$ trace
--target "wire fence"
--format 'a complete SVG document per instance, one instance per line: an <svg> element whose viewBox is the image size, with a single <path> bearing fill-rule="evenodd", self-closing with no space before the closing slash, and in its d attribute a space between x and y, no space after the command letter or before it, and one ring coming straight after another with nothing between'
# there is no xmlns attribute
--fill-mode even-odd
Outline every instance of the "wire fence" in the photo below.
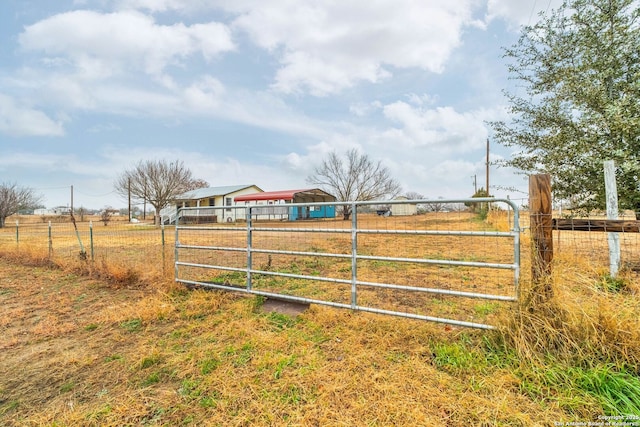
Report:
<svg viewBox="0 0 640 427"><path fill-rule="evenodd" d="M105 226L98 217L73 224L67 216L44 221L35 216L8 217L5 228L0 228L0 252L24 258L44 259L63 267L98 269L115 279L168 282L174 280L175 231L173 226L157 227L148 223L131 224L124 220L112 220ZM577 264L598 274L605 274L609 269L609 233L596 231L553 230L553 246L554 258ZM621 272L637 273L640 269L640 232L619 232ZM521 280L526 281L530 279L530 269L529 265L530 245L529 213L523 199L520 221L522 252L522 263ZM457 215L470 215L464 206L443 206L441 212L423 212L413 216L418 220L438 221L438 217L447 222ZM486 219L494 226L505 231L513 226L508 211L491 211ZM574 213L554 204L553 218L575 217ZM446 253L464 246L463 242L432 248ZM619 217L624 220L635 220L635 215L627 212ZM591 215L591 219L606 218L602 215ZM343 220L336 218L335 223L340 224ZM380 217L381 221L390 219ZM377 244L371 246L384 247Z"/></svg>
<svg viewBox="0 0 640 427"><path fill-rule="evenodd" d="M624 230L615 232L607 232L594 228L590 230L579 229L574 230L553 230L553 247L554 253L557 257L578 259L586 263L595 270L608 270L610 266L611 241L613 236L619 241L620 272L635 272L640 271L640 228L628 228ZM553 212L553 218L576 220L589 220L594 221L606 219L606 214L602 212L596 212L588 216L578 215L567 210L558 209ZM617 219L627 221L635 221L635 215L631 212L623 212Z"/></svg>
<svg viewBox="0 0 640 427"><path fill-rule="evenodd" d="M416 210L409 214L371 206L358 214L358 277L364 288L358 295L359 303L421 315L435 313L440 317L456 313L462 322L490 322L503 307L509 307L510 301L465 296L490 294L507 295L514 292L514 272L508 269L478 268L477 264L514 263L514 246L495 236L497 231L504 232L513 229L514 212L507 210L488 214L472 210L463 204L443 205L438 204L413 206ZM125 282L159 282L170 284L175 280L176 226L157 227L151 224L129 224L126 220L111 221L105 226L99 220L71 223L68 217L45 223L36 217L20 217L17 221L12 217L0 231L0 252L28 259L44 260L65 268L79 269ZM262 271L253 275L255 288L268 292L304 293L307 298L314 298L322 291L334 302L349 305L352 273L353 224L338 215L332 218L307 218L301 221L259 220L253 238L253 269ZM221 250L182 249L180 260L195 263L223 265L233 268L246 268L246 222L240 220L230 223L197 224L196 229L185 229L180 236L180 246L237 247L235 251ZM240 272L223 270L214 274L204 273L202 281L233 282ZM429 288L418 299L408 287ZM318 282L316 276L330 277L332 282ZM385 285L376 292L373 282ZM212 233L209 228L230 228ZM387 289L387 284L398 285L395 289ZM200 273L183 271L191 277ZM317 254L336 253L330 257ZM401 212L407 206L397 205ZM464 230L475 232L471 237Z"/></svg>
<svg viewBox="0 0 640 427"><path fill-rule="evenodd" d="M124 221L112 221L107 224L91 221L73 223L66 217L56 221L36 222L34 218L22 218L16 221L7 221L5 228L0 229L0 251L7 254L12 254L25 259L45 259L59 266L84 269L99 272L117 280L149 282L173 278L173 267L174 233L172 229L145 224L130 224Z"/></svg>
<svg viewBox="0 0 640 427"><path fill-rule="evenodd" d="M369 204L375 202L288 204L287 209L308 212L329 206L350 212L348 220L332 218L307 218L303 220L267 220L263 207L237 207L238 212L228 214L243 221L205 224L185 224L178 227L178 261L176 265L177 279L186 284L236 291L295 301L430 320L438 312L441 322L474 327L486 327L484 316L517 299L519 272L519 229L502 224L500 229L485 218L487 201L467 202L476 204L475 209L434 212L436 201L394 201L383 207ZM518 216L505 201L493 200L494 205L501 205L502 221ZM185 217L193 218L198 208L180 210Z"/></svg>

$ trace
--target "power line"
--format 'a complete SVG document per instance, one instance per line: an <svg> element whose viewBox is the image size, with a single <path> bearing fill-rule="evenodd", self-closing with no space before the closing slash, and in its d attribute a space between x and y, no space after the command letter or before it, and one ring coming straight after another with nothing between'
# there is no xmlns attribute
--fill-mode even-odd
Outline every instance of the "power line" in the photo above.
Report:
<svg viewBox="0 0 640 427"><path fill-rule="evenodd" d="M115 189L107 193L95 195L91 194L89 194L79 191L76 188L75 192L84 195L82 196L93 197L103 197L116 193Z"/></svg>

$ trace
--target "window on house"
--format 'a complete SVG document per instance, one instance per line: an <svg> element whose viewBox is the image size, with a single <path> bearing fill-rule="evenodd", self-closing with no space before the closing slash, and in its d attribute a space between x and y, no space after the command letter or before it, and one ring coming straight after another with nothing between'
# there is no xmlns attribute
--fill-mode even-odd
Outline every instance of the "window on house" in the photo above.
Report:
<svg viewBox="0 0 640 427"><path fill-rule="evenodd" d="M215 206L215 198L209 198L209 206Z"/></svg>
<svg viewBox="0 0 640 427"><path fill-rule="evenodd" d="M230 197L226 197L225 200L225 206L232 206L232 198ZM232 210L230 209L226 209L227 212L229 212Z"/></svg>

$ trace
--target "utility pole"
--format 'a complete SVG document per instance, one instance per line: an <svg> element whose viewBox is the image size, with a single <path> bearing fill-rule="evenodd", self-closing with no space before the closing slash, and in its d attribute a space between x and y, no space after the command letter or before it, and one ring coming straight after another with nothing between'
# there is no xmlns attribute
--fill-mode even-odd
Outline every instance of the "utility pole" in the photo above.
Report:
<svg viewBox="0 0 640 427"><path fill-rule="evenodd" d="M143 207L143 220L146 220L146 208L147 196L147 192L146 179L145 182L144 190Z"/></svg>
<svg viewBox="0 0 640 427"><path fill-rule="evenodd" d="M474 195L478 194L477 193L477 175L474 174L472 177L473 178L474 188Z"/></svg>
<svg viewBox="0 0 640 427"><path fill-rule="evenodd" d="M70 213L72 217L73 215L73 202L74 204L73 196L73 185L71 185L70 190Z"/></svg>
<svg viewBox="0 0 640 427"><path fill-rule="evenodd" d="M128 213L129 221L130 223L132 218L131 205L131 186L130 177L128 180Z"/></svg>
<svg viewBox="0 0 640 427"><path fill-rule="evenodd" d="M489 189L489 175L490 169L489 164L490 166L489 155L489 149L490 147L489 142L489 138L487 138L486 145L486 189L485 187L486 192L486 196L488 197L490 196Z"/></svg>

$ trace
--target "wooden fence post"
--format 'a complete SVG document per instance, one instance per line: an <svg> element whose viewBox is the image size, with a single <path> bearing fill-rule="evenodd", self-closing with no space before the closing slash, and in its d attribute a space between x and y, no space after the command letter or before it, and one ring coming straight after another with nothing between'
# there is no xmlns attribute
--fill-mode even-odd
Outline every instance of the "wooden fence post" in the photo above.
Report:
<svg viewBox="0 0 640 427"><path fill-rule="evenodd" d="M549 174L538 174L529 176L529 192L530 226L532 238L532 278L534 286L533 290L538 301L545 301L551 298L553 294L553 289L549 280L547 280L551 272L551 263L553 259L552 214L551 181Z"/></svg>

